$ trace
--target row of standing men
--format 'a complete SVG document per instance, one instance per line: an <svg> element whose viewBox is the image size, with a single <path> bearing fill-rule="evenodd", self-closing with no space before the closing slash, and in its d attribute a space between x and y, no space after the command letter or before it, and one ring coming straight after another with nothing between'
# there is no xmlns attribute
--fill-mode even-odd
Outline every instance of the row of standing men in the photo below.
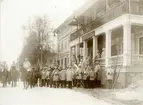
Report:
<svg viewBox="0 0 143 105"><path fill-rule="evenodd" d="M26 89L29 85L31 88L39 85L40 86L50 87L55 88L70 88L75 87L80 88L78 87L89 88L95 88L96 86L100 86L101 81L100 76L100 65L97 65L94 69L89 66L82 68L81 65L78 65L77 67L76 63L74 66L70 66L66 68L56 67L49 67L51 68L44 67L43 69L39 70L38 70L34 68L33 67L31 71L27 71L27 74L25 69L25 73L24 74L24 69L23 67L22 74L22 78L24 85L24 86Z"/></svg>

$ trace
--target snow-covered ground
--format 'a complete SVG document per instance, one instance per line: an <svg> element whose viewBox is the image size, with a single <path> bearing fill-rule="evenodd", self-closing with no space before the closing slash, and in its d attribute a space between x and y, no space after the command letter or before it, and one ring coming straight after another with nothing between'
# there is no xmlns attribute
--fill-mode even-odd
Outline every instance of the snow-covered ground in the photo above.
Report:
<svg viewBox="0 0 143 105"><path fill-rule="evenodd" d="M95 98L86 94L79 92L73 91L75 90L65 89L59 89L41 88L39 87L31 89L25 90L21 87L23 86L21 85L15 88L8 87L6 88L0 88L0 105L110 105L110 104L103 101Z"/></svg>
<svg viewBox="0 0 143 105"><path fill-rule="evenodd" d="M74 89L77 91L81 91L79 92L85 93L98 99L101 99L113 105L143 105L143 80L142 80L131 84L128 88L122 89L92 89L94 90L88 89Z"/></svg>
<svg viewBox="0 0 143 105"><path fill-rule="evenodd" d="M119 90L115 92L112 93L115 95L114 99L122 101L122 102L127 104L128 102L128 105L143 105L143 80L139 80L141 81L138 81L134 83L131 84L128 88L120 90L119 92Z"/></svg>
<svg viewBox="0 0 143 105"><path fill-rule="evenodd" d="M43 88L39 87L31 89L25 90L23 88L22 84L20 83L18 87L14 88L11 88L10 86L6 88L0 88L0 105L143 105L143 80L134 83L127 88L125 89L116 89L112 90L104 89L77 89L75 88L71 90L69 89L59 89Z"/></svg>

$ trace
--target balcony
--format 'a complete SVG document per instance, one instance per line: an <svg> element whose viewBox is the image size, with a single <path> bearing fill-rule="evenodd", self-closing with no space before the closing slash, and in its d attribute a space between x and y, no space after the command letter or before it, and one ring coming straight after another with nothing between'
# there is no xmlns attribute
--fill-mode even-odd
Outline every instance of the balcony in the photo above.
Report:
<svg viewBox="0 0 143 105"><path fill-rule="evenodd" d="M105 58L100 58L98 59L100 66L105 67Z"/></svg>
<svg viewBox="0 0 143 105"><path fill-rule="evenodd" d="M70 38L71 40L72 41L79 37L80 36L81 36L87 33L88 32L89 32L94 29L110 21L124 14L128 13L129 9L128 11L128 3L129 2L125 1L120 3L115 7L113 8L108 11L107 12L106 8L102 8L101 11L96 14L96 19L91 22L85 26L82 27L82 28L75 32L71 34Z"/></svg>

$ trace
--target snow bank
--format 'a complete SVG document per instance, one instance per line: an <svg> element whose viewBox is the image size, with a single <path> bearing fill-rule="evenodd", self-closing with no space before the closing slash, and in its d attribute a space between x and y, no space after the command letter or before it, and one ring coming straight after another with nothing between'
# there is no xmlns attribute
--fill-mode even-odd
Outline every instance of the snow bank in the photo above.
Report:
<svg viewBox="0 0 143 105"><path fill-rule="evenodd" d="M124 91L115 92L114 94L115 94L117 99L124 100L136 100L143 101L143 80L136 82L130 85L129 85L127 89L124 89Z"/></svg>
<svg viewBox="0 0 143 105"><path fill-rule="evenodd" d="M76 92L72 90L66 89L58 89L42 88L38 87L40 88L28 89L29 90L24 90L21 88L0 88L0 105L111 105L103 101L92 97L85 94L79 93L81 92Z"/></svg>

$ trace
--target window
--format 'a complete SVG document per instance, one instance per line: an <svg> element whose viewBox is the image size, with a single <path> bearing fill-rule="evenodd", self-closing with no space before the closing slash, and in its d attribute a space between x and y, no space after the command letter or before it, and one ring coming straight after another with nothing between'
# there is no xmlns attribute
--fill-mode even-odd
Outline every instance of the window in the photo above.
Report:
<svg viewBox="0 0 143 105"><path fill-rule="evenodd" d="M60 51L60 45L58 45L58 51Z"/></svg>
<svg viewBox="0 0 143 105"><path fill-rule="evenodd" d="M62 51L64 49L64 45L62 41Z"/></svg>
<svg viewBox="0 0 143 105"><path fill-rule="evenodd" d="M63 50L66 48L65 43L65 41L63 41Z"/></svg>
<svg viewBox="0 0 143 105"><path fill-rule="evenodd" d="M62 51L62 43L60 43L60 51Z"/></svg>
<svg viewBox="0 0 143 105"><path fill-rule="evenodd" d="M142 36L139 40L139 54L143 54L143 38Z"/></svg>
<svg viewBox="0 0 143 105"><path fill-rule="evenodd" d="M64 66L67 67L67 58L65 58L65 61L64 64L65 62Z"/></svg>
<svg viewBox="0 0 143 105"><path fill-rule="evenodd" d="M66 50L68 47L68 41L67 40L65 44L66 48L65 46Z"/></svg>
<svg viewBox="0 0 143 105"><path fill-rule="evenodd" d="M114 39L112 39L111 44L112 42L111 49L111 56L115 56L120 55L123 53L123 41L122 37L118 37Z"/></svg>
<svg viewBox="0 0 143 105"><path fill-rule="evenodd" d="M121 28L114 29L112 32L111 39L111 56L115 56L120 55L123 53L123 27L119 27Z"/></svg>

